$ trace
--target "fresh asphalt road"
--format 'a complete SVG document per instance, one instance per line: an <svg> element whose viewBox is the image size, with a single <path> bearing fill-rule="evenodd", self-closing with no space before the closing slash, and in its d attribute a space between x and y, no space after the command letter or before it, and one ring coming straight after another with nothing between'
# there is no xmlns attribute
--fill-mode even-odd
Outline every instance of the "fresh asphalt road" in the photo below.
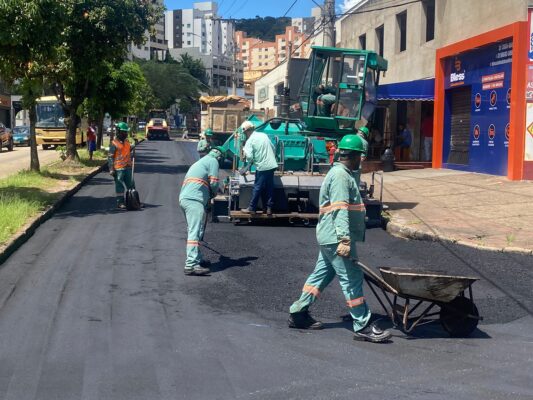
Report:
<svg viewBox="0 0 533 400"><path fill-rule="evenodd" d="M450 339L437 324L419 329L414 336L406 336L395 329L392 343L378 345L353 341L349 327L337 317L346 312L339 285L334 281L312 311L326 323L324 331L306 332L286 328L287 308L298 296L307 274L312 270L317 252L313 228L241 226L222 223L207 226L205 256L212 261L213 274L207 277L185 277L182 272L186 237L184 219L177 203L179 186L195 152L195 143L144 142L138 148L136 182L146 207L140 212L115 212L112 179L105 173L96 176L0 268L0 398L12 400L41 399L111 399L116 400L207 399L533 399L533 263L531 258L390 238L383 230L370 230L360 250L361 261L374 266L398 266L436 269L482 277L474 286L475 301L485 319L470 339ZM369 295L372 309L380 311Z"/></svg>

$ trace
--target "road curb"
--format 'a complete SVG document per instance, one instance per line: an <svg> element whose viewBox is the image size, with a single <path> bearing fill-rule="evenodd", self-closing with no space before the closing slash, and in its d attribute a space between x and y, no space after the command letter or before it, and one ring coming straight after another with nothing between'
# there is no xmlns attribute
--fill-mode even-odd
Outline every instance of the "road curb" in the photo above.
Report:
<svg viewBox="0 0 533 400"><path fill-rule="evenodd" d="M524 255L533 255L533 250L516 247L497 247L480 245L464 240L459 240L443 235L430 232L426 232L415 228L409 227L394 220L394 217L391 216L389 221L386 227L386 231L390 234L394 236L406 239L415 240L438 242L449 244L455 244L479 250Z"/></svg>
<svg viewBox="0 0 533 400"><path fill-rule="evenodd" d="M92 171L80 182L62 196L52 205L40 215L26 225L26 228L4 246L0 248L0 266L17 250L33 235L37 228L53 216L56 211L68 200L81 189L81 187L96 175L103 171L107 167L107 163L106 162Z"/></svg>

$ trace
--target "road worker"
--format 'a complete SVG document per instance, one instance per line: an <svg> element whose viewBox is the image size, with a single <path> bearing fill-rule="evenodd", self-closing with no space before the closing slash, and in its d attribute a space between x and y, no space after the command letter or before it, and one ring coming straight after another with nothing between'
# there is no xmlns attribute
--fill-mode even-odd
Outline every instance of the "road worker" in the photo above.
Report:
<svg viewBox="0 0 533 400"><path fill-rule="evenodd" d="M371 314L363 294L363 273L357 263L356 241L365 241L365 208L354 177L354 171L358 170L361 157L364 151L363 142L359 136L351 134L344 137L339 144L339 159L329 171L322 185L319 196L320 214L316 231L319 247L319 253L315 268L304 285L301 296L290 308L289 327L301 329L320 329L324 326L309 315L309 308L337 274L353 320L354 339L375 342L383 342L390 338L390 332L381 330L376 324L370 323Z"/></svg>
<svg viewBox="0 0 533 400"><path fill-rule="evenodd" d="M210 150L207 155L194 163L189 169L184 179L179 197L179 202L185 216L187 224L187 232L186 261L184 271L185 275L205 275L210 272L206 262L203 261L199 248L199 243L203 236L207 214L211 201L217 194L219 182L219 163L223 160L224 149L219 146Z"/></svg>
<svg viewBox="0 0 533 400"><path fill-rule="evenodd" d="M255 164L256 169L254 187L251 199L248 208L242 210L242 212L255 215L259 199L262 199L263 212L269 215L272 215L274 190L274 173L278 166L275 154L275 148L268 135L262 132L254 132L255 126L249 121L245 121L241 126L242 130L246 136L246 141L243 150L243 155L247 163Z"/></svg>
<svg viewBox="0 0 533 400"><path fill-rule="evenodd" d="M204 132L199 141L197 146L197 150L201 157L205 155L209 152L211 148L212 130L209 128L204 131Z"/></svg>
<svg viewBox="0 0 533 400"><path fill-rule="evenodd" d="M362 169L363 162L366 160L368 152L369 144L368 145L369 135L369 129L365 126L362 127L357 130L357 135L361 138L363 142L364 152L361 156L361 161L358 170L354 172L354 176L356 180L358 187L359 187L361 179Z"/></svg>
<svg viewBox="0 0 533 400"><path fill-rule="evenodd" d="M117 208L121 209L125 209L126 207L124 200L125 185L128 189L135 188L135 185L132 174L132 158L131 156L134 146L129 142L128 137L129 127L125 122L116 123L116 136L110 145L108 155L109 172L114 177L116 196Z"/></svg>

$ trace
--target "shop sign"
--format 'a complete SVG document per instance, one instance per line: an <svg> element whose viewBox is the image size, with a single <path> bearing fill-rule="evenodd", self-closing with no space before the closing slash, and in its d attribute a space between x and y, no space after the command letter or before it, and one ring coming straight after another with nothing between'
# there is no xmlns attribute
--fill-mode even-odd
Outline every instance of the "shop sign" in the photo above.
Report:
<svg viewBox="0 0 533 400"><path fill-rule="evenodd" d="M525 161L533 161L533 103L527 103L526 125L525 136Z"/></svg>

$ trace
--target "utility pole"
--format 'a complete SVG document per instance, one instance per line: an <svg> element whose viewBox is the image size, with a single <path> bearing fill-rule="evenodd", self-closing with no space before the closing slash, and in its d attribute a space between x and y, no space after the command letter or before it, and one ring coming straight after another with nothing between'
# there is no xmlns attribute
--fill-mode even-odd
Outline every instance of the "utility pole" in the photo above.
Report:
<svg viewBox="0 0 533 400"><path fill-rule="evenodd" d="M324 46L329 47L335 47L335 0L324 0L324 6L322 9L322 17L324 25Z"/></svg>
<svg viewBox="0 0 533 400"><path fill-rule="evenodd" d="M289 78L291 61L292 47L292 42L288 42L288 46L286 54L287 54L286 61L287 64L285 77L284 88L282 99L281 110L281 116L284 118L289 118L290 100L290 89Z"/></svg>
<svg viewBox="0 0 533 400"><path fill-rule="evenodd" d="M236 96L237 89L237 85L238 77L236 64L237 62L237 45L235 39L235 33L233 28L232 30L233 34L232 43L233 54L232 67L232 94Z"/></svg>

